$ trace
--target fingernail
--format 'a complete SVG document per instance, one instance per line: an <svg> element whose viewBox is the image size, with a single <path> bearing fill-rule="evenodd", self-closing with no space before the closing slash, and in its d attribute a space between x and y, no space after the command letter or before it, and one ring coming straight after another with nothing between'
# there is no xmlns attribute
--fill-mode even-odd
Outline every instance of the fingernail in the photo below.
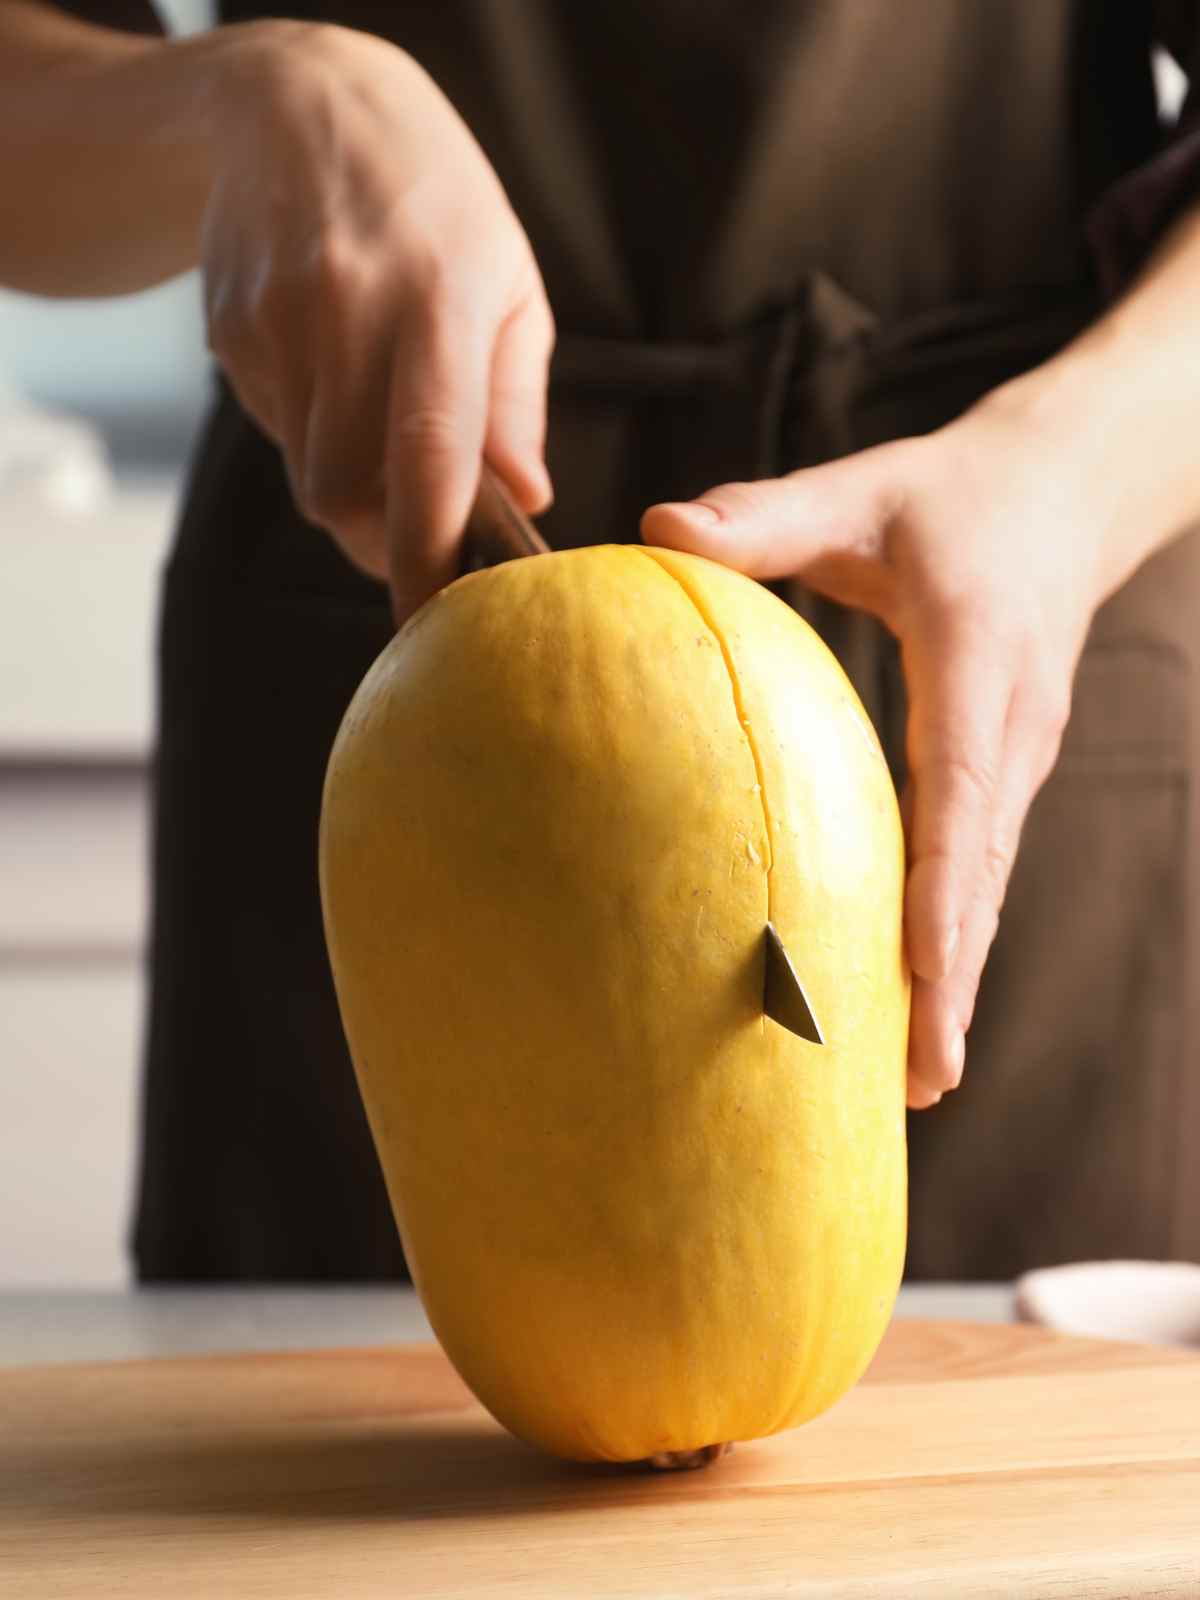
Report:
<svg viewBox="0 0 1200 1600"><path fill-rule="evenodd" d="M693 502L664 503L661 509L667 510L691 520L707 523L713 523L719 520L719 513L712 507L702 502L692 501Z"/></svg>
<svg viewBox="0 0 1200 1600"><path fill-rule="evenodd" d="M960 926L956 924L949 929L944 938L941 951L941 976L948 976L953 969L960 942Z"/></svg>

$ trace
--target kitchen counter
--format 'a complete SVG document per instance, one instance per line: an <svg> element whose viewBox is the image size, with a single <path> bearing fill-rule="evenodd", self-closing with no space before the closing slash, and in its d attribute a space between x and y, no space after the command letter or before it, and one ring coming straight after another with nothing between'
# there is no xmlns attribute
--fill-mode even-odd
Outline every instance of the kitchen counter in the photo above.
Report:
<svg viewBox="0 0 1200 1600"><path fill-rule="evenodd" d="M254 1288L157 1288L103 1291L0 1290L0 1366L44 1362L147 1358L218 1352L396 1344L429 1339L431 1330L413 1290L399 1287L304 1287ZM1012 1291L1007 1285L907 1285L901 1292L897 1315L988 1322L1012 1321Z"/></svg>

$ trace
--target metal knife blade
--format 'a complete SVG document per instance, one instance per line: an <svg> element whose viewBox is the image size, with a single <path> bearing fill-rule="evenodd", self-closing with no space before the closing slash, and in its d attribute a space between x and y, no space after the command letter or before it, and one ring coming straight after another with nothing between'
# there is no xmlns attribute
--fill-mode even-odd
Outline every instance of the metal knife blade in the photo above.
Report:
<svg viewBox="0 0 1200 1600"><path fill-rule="evenodd" d="M781 938L773 923L767 922L765 935L766 955L763 1009L765 1014L781 1026L809 1042L824 1045L821 1031Z"/></svg>
<svg viewBox="0 0 1200 1600"><path fill-rule="evenodd" d="M529 517L520 509L496 474L485 464L482 469L478 491L464 530L464 571L474 571L522 556L548 553L549 547Z"/></svg>

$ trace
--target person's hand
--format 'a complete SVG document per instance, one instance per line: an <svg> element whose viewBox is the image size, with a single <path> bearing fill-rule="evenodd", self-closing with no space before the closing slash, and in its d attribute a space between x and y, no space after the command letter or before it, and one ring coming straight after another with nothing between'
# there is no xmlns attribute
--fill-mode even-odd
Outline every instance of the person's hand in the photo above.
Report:
<svg viewBox="0 0 1200 1600"><path fill-rule="evenodd" d="M305 517L328 529L356 565L389 582L398 621L459 572L459 540L485 456L527 511L543 509L551 494L543 457L547 369L553 341L553 323L532 251L493 171L453 107L414 60L388 42L338 27L264 23L225 31L233 41L217 92L213 180L200 238L209 343L243 405L282 449L294 498Z"/></svg>
<svg viewBox="0 0 1200 1600"><path fill-rule="evenodd" d="M704 554L761 579L795 575L826 596L877 615L899 639L909 700L907 756L910 777L901 801L909 850L904 923L914 983L909 1053L909 1106L933 1105L961 1079L965 1035L1029 805L1054 763L1069 710L1072 681L1091 616L1112 585L1098 517L1091 514L1083 472L1002 399L1003 392L934 435L901 441L779 479L718 487L690 504L651 507L642 524L647 542Z"/></svg>

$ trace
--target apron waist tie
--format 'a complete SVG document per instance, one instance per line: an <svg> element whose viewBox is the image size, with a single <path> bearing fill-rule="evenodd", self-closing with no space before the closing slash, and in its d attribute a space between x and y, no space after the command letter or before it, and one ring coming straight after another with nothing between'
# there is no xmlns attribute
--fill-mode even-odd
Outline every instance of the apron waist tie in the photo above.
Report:
<svg viewBox="0 0 1200 1600"><path fill-rule="evenodd" d="M732 476L767 476L778 470L784 410L796 356L801 316L798 307L788 306L739 333L709 341L655 341L565 333L560 335L550 370L550 398L572 408L632 408L647 436L647 448L661 455L665 443L669 453L677 453L690 436L686 454L701 453L717 482L722 464Z"/></svg>

